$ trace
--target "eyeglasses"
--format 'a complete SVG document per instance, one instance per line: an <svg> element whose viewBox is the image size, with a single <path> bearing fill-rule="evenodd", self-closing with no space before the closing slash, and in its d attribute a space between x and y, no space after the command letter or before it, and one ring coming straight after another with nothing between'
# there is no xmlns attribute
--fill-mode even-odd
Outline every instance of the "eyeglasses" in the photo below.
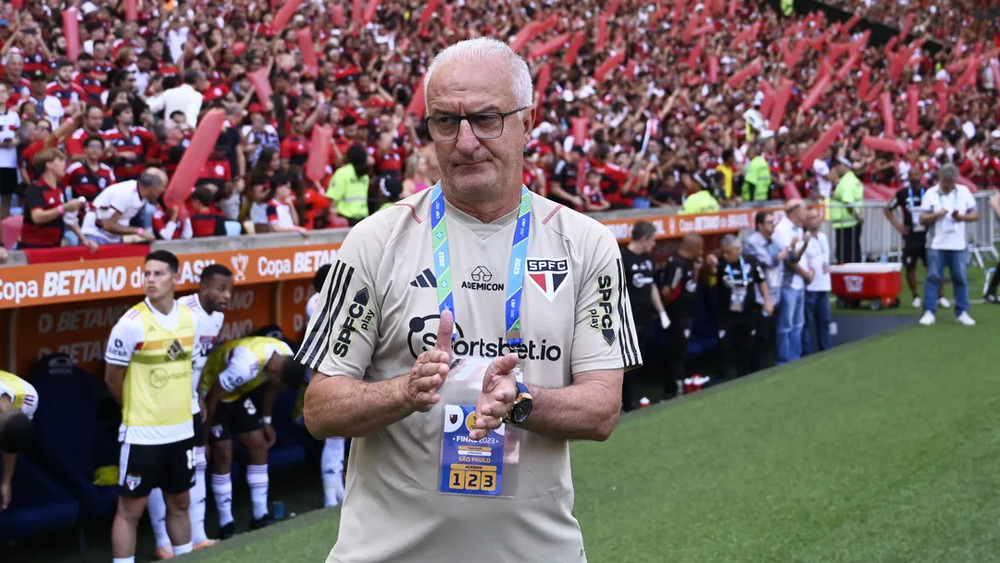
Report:
<svg viewBox="0 0 1000 563"><path fill-rule="evenodd" d="M456 140L463 120L468 121L473 134L480 140L486 140L495 139L502 136L506 117L527 109L532 106L524 106L508 112L486 112L462 115L448 115L430 116L424 119L423 122L433 142L439 143L450 142Z"/></svg>

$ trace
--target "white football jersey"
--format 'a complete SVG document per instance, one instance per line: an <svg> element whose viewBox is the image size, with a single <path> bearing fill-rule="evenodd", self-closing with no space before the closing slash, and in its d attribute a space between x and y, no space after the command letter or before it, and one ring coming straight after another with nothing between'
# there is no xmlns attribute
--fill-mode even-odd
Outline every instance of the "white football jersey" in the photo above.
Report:
<svg viewBox="0 0 1000 563"><path fill-rule="evenodd" d="M197 414L200 410L197 391L203 369L209 352L215 345L222 328L225 316L221 311L216 311L210 314L205 311L196 292L179 298L178 302L188 307L191 311L193 316L198 319L199 339L195 346L193 357L193 363L192 378L194 394L192 405L192 413Z"/></svg>

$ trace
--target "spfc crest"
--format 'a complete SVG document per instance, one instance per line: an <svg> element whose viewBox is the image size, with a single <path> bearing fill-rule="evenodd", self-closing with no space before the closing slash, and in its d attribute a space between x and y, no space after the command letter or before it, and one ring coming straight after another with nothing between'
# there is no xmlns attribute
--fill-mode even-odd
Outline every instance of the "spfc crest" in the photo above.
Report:
<svg viewBox="0 0 1000 563"><path fill-rule="evenodd" d="M127 488L131 491L135 491L138 486L140 485L141 481L141 477L132 475L126 475L125 480L125 484Z"/></svg>
<svg viewBox="0 0 1000 563"><path fill-rule="evenodd" d="M526 263L526 274L533 285L538 288L549 301L553 301L561 288L569 284L564 283L569 274L568 259L527 258Z"/></svg>

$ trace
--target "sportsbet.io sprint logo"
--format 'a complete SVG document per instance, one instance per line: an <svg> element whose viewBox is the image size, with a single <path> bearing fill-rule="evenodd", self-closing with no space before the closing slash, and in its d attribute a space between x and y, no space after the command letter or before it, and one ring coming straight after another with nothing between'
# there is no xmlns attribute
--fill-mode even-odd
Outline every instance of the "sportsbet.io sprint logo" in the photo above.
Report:
<svg viewBox="0 0 1000 563"><path fill-rule="evenodd" d="M549 345L547 339L542 339L540 343L533 340L526 340L521 346L513 348L501 337L488 341L481 338L476 339L466 335L461 325L456 322L455 327L458 337L452 344L453 353L460 356L476 356L488 358L494 358L515 352L521 359L557 362L561 359L562 351L558 345ZM434 315L411 318L409 323L408 346L414 360L421 353L434 347L436 343L439 315Z"/></svg>
<svg viewBox="0 0 1000 563"><path fill-rule="evenodd" d="M342 358L348 353L354 334L359 331L369 331L375 314L368 307L370 296L367 288L363 288L356 293L347 309L347 315L337 335L333 349L333 353Z"/></svg>

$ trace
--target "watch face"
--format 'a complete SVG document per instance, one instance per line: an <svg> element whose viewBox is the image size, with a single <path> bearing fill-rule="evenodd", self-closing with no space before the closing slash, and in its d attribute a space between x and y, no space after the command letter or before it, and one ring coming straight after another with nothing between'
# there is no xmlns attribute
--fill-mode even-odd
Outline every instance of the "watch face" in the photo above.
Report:
<svg viewBox="0 0 1000 563"><path fill-rule="evenodd" d="M520 424L526 421L532 410L532 401L529 399L523 399L515 404L512 408L510 416L511 420L514 424Z"/></svg>

